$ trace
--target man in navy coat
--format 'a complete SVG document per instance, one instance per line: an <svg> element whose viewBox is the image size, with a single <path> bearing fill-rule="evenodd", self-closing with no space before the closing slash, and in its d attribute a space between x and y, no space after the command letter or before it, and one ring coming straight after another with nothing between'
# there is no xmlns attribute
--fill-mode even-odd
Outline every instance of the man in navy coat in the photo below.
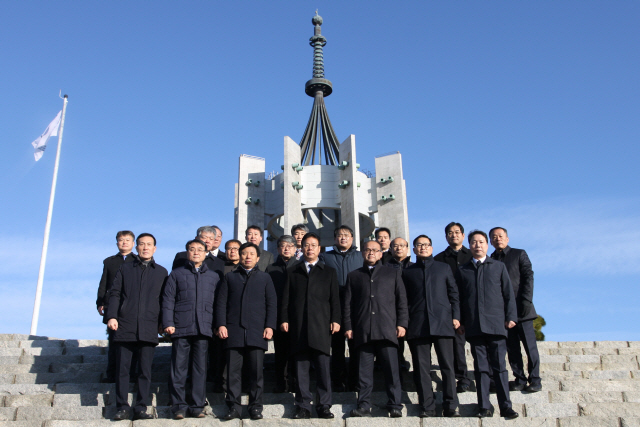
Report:
<svg viewBox="0 0 640 427"><path fill-rule="evenodd" d="M516 326L517 313L514 295L507 268L502 262L487 257L488 241L487 235L482 231L474 230L468 236L472 259L458 268L461 309L461 324L459 331L466 334L467 341L471 344L471 350L474 360L474 369L480 418L493 416L493 409L489 399L490 380L492 375L495 382L498 401L500 409L500 416L510 419L518 417L518 413L513 410L509 396L508 373L505 362L507 330Z"/></svg>
<svg viewBox="0 0 640 427"><path fill-rule="evenodd" d="M249 395L249 413L252 420L261 419L263 406L262 400L264 383L263 376L263 368L264 354L268 347L268 340L272 338L277 319L277 306L275 289L270 275L257 268L260 251L255 243L245 243L240 248L240 267L226 275L220 286L216 303L216 323L218 336L225 341L227 361L227 388L226 401L230 411L222 418L228 420L240 418L241 408L242 370L244 362L249 365L251 383Z"/></svg>

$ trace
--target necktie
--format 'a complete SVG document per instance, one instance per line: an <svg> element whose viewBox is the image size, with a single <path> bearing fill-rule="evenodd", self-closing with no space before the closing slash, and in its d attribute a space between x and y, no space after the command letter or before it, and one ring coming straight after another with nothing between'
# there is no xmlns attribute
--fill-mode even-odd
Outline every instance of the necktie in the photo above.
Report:
<svg viewBox="0 0 640 427"><path fill-rule="evenodd" d="M309 264L308 269L308 273L309 275L314 266L313 264Z"/></svg>

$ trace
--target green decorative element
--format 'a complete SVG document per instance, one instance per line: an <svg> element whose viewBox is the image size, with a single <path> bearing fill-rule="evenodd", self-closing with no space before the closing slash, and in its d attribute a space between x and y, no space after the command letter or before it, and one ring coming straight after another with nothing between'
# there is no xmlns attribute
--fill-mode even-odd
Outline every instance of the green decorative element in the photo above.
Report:
<svg viewBox="0 0 640 427"><path fill-rule="evenodd" d="M387 197L383 195L382 194L381 199L382 201L386 201L387 199Z"/></svg>
<svg viewBox="0 0 640 427"><path fill-rule="evenodd" d="M545 341L545 336L543 332L541 332L542 327L546 326L546 322L544 318L540 316L537 317L537 318L533 320L533 325L536 338L536 341Z"/></svg>
<svg viewBox="0 0 640 427"><path fill-rule="evenodd" d="M299 190L303 189L303 185L301 184L299 184L294 187L298 190Z"/></svg>
<svg viewBox="0 0 640 427"><path fill-rule="evenodd" d="M249 197L245 200L245 204L249 205L250 203L251 205L252 200L252 199L253 198Z"/></svg>
<svg viewBox="0 0 640 427"><path fill-rule="evenodd" d="M347 187L350 183L348 180L344 180L339 183L339 188L343 189Z"/></svg>
<svg viewBox="0 0 640 427"><path fill-rule="evenodd" d="M254 184L255 187L259 187L260 183L259 179L258 182L257 180Z"/></svg>
<svg viewBox="0 0 640 427"><path fill-rule="evenodd" d="M392 194L390 194L388 198L390 200L395 200L395 196Z"/></svg>
<svg viewBox="0 0 640 427"><path fill-rule="evenodd" d="M261 199L257 199L254 201L254 204L257 204L255 205L259 204L260 200Z"/></svg>
<svg viewBox="0 0 640 427"><path fill-rule="evenodd" d="M245 184L248 186L250 186L252 183L253 182L252 179L248 179Z"/></svg>
<svg viewBox="0 0 640 427"><path fill-rule="evenodd" d="M394 178L390 176L387 178L387 182L393 182L394 180Z"/></svg>
<svg viewBox="0 0 640 427"><path fill-rule="evenodd" d="M361 183L359 181L357 184L358 189L359 188L361 187Z"/></svg>
<svg viewBox="0 0 640 427"><path fill-rule="evenodd" d="M281 165L281 170L284 170L284 165Z"/></svg>
<svg viewBox="0 0 640 427"><path fill-rule="evenodd" d="M354 164L356 165L356 169L360 169L360 164L358 163Z"/></svg>
<svg viewBox="0 0 640 427"><path fill-rule="evenodd" d="M292 165L292 169L293 167L294 169L300 166L300 164L298 163L293 163Z"/></svg>
<svg viewBox="0 0 640 427"><path fill-rule="evenodd" d="M298 172L299 172L303 170L303 166L299 166L294 169Z"/></svg>
<svg viewBox="0 0 640 427"><path fill-rule="evenodd" d="M386 181L386 179L385 178L381 178L380 181L381 183L385 183Z"/></svg>
<svg viewBox="0 0 640 427"><path fill-rule="evenodd" d="M298 181L294 181L293 183L292 181L292 186L295 187L300 184Z"/></svg>
<svg viewBox="0 0 640 427"><path fill-rule="evenodd" d="M350 165L348 161L343 161L338 165L338 169L343 170Z"/></svg>

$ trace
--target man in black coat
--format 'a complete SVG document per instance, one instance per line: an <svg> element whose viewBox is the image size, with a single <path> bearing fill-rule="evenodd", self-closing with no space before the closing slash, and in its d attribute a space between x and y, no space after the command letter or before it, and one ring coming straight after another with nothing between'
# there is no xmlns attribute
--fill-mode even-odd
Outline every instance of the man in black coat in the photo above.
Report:
<svg viewBox="0 0 640 427"><path fill-rule="evenodd" d="M103 322L105 326L108 320L105 315L108 302L109 291L113 283L116 274L122 264L133 261L136 258L132 251L135 239L133 232L126 230L116 232L116 239L118 250L117 254L106 258L103 262L103 272L100 280L96 303L98 312L103 318ZM116 358L116 349L117 345L113 342L115 332L107 327L108 339L109 343L108 350L108 357L107 370L103 382L111 383L115 382ZM134 367L138 362L133 362Z"/></svg>
<svg viewBox="0 0 640 427"><path fill-rule="evenodd" d="M314 363L317 375L317 394L314 400L319 418L333 418L334 414L330 411L331 403L331 377L329 365L331 346L331 336L340 331L340 301L336 271L319 260L320 246L320 239L315 233L309 233L304 236L302 243L304 255L303 261L297 263L288 271L286 284L283 293L280 316L282 322L281 330L290 334L290 346L295 362L296 375L298 386L295 396L296 412L293 419L305 419L310 417L312 395L309 389L309 376L310 362Z"/></svg>
<svg viewBox="0 0 640 427"><path fill-rule="evenodd" d="M373 390L374 357L378 357L384 374L388 399L387 408L392 418L402 417L401 384L397 350L398 338L404 337L408 323L408 315L405 288L399 270L383 266L380 260L382 256L381 245L374 240L366 243L363 250L364 266L348 274L343 309L343 317L345 335L349 340L353 340L353 347L358 353L358 363L359 383L357 408L351 411L351 417L371 416L371 394Z"/></svg>
<svg viewBox="0 0 640 427"><path fill-rule="evenodd" d="M207 246L207 253L204 261L210 270L217 272L222 279L224 272L224 266L225 262L220 258L214 255L212 251L215 243L216 235L216 229L212 226L204 226L199 228L198 229L195 238L204 242ZM172 266L172 270L180 267L187 266L189 262L187 252L183 251L176 254Z"/></svg>
<svg viewBox="0 0 640 427"><path fill-rule="evenodd" d="M534 274L531 263L525 250L512 248L508 245L509 239L506 228L497 227L490 230L489 236L495 251L491 254L491 258L501 261L506 265L513 289L518 315L518 322L515 328L509 329L507 341L507 349L510 365L516 381L510 385L510 391L517 391L524 390L528 392L536 392L542 389L540 374L540 359L533 325L533 321L538 316L532 301L533 297ZM522 340L528 360L528 368L529 378L525 375L520 343Z"/></svg>
<svg viewBox="0 0 640 427"><path fill-rule="evenodd" d="M222 243L223 234L220 228L215 225L211 226L216 230L216 237L215 237L211 252L215 256L223 260L224 261L226 261L226 253L219 248Z"/></svg>
<svg viewBox="0 0 640 427"><path fill-rule="evenodd" d="M393 256L386 264L390 267L401 270L407 268L412 265L411 258L408 253L408 243L405 239L401 238L395 238L390 245Z"/></svg>
<svg viewBox="0 0 640 427"><path fill-rule="evenodd" d="M279 254L275 262L267 267L267 272L271 277L274 284L277 297L278 307L278 319L277 324L281 325L280 313L283 293L287 277L287 270L293 266L297 261L295 258L296 248L296 241L291 235L283 235L278 239L277 244ZM293 366L289 344L289 334L277 329L274 333L275 366L276 386L274 392L279 393L287 392L293 389Z"/></svg>
<svg viewBox="0 0 640 427"><path fill-rule="evenodd" d="M420 235L413 241L414 251L417 257L417 262L402 271L402 277L405 285L409 307L409 326L406 338L412 353L414 378L421 408L420 417L436 417L434 394L432 390L431 371L431 346L434 345L442 375L443 393L443 415L447 417L459 417L454 370L454 332L460 325L460 312L458 291L453 274L446 264L435 261L432 256L432 241L427 235Z"/></svg>
<svg viewBox="0 0 640 427"><path fill-rule="evenodd" d="M291 236L296 240L296 244L295 260L299 260L304 256L301 242L304 235L310 231L309 229L305 224L299 223L292 226L291 231Z"/></svg>
<svg viewBox="0 0 640 427"><path fill-rule="evenodd" d="M207 252L205 243L195 238L186 244L189 262L188 266L176 268L171 273L164 288L162 300L162 314L164 331L171 336L172 344L171 373L170 389L174 419L184 419L189 411L192 417L205 418L204 408L206 399L207 356L209 341L212 335L214 300L217 286L220 279L218 274L208 268L204 261ZM187 404L185 392L188 371L191 371L191 405Z"/></svg>
<svg viewBox="0 0 640 427"><path fill-rule="evenodd" d="M465 264L471 260L471 252L463 245L465 236L464 232L464 228L461 223L451 222L445 228L445 236L448 246L445 250L434 256L434 261L443 262L449 265L454 276L457 277L457 273L458 267ZM454 338L454 367L457 384L457 393L462 393L469 390L471 382L468 376L465 345L466 343L465 335L458 332Z"/></svg>
<svg viewBox="0 0 640 427"><path fill-rule="evenodd" d="M268 340L272 338L277 319L277 306L275 290L270 275L256 268L259 256L259 249L254 243L244 243L240 249L240 265L238 269L227 274L220 286L216 304L216 323L218 336L225 341L225 347L227 358L227 388L226 401L230 411L222 418L229 420L241 417L242 366L245 362L249 365L250 373L249 412L251 420L262 419L263 373L264 354L268 347Z"/></svg>
<svg viewBox="0 0 640 427"><path fill-rule="evenodd" d="M138 360L139 374L137 379L138 393L134 409L134 419L150 419L154 417L147 413L147 402L150 397L151 369L155 347L159 343L158 336L160 328L160 301L161 293L167 277L167 270L154 262L153 255L156 250L156 238L148 233L142 233L136 238L138 257L134 262L123 264L116 275L111 289L107 311L108 327L115 331L114 341L118 343L116 367L117 371L116 382L116 405L118 410L113 420L131 419L131 408L128 402L129 380L132 354L138 352Z"/></svg>
<svg viewBox="0 0 640 427"><path fill-rule="evenodd" d="M507 330L516 326L517 313L514 295L507 268L503 263L487 257L488 241L486 233L477 230L470 233L469 242L473 259L458 269L458 279L461 307L461 325L458 331L466 333L474 360L474 370L479 410L478 416L482 418L493 416L493 409L489 399L490 379L493 375L501 416L511 419L519 416L513 409L509 396L508 373L505 362Z"/></svg>
<svg viewBox="0 0 640 427"><path fill-rule="evenodd" d="M258 267L261 271L265 272L268 266L274 262L272 253L264 249L262 244L263 238L263 230L259 227L255 225L251 225L246 229L245 234L245 238L246 242L255 244L259 248L260 254L259 253L260 259L258 263Z"/></svg>
<svg viewBox="0 0 640 427"><path fill-rule="evenodd" d="M393 257L393 253L390 247L391 243L391 231L385 227L381 227L376 229L374 233L375 239L380 245L382 249L382 256L381 260L382 264L387 264Z"/></svg>

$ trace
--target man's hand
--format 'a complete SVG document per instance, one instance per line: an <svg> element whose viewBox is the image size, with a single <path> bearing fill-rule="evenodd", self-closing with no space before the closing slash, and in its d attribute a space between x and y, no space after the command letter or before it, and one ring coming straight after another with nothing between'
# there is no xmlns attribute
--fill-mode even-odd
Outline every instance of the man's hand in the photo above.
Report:
<svg viewBox="0 0 640 427"><path fill-rule="evenodd" d="M98 305L97 310L99 314L99 315L103 316L104 314L104 306L99 306Z"/></svg>
<svg viewBox="0 0 640 427"><path fill-rule="evenodd" d="M401 338L405 336L406 332L406 330L405 328L401 326L397 326L396 328L397 332L397 338Z"/></svg>
<svg viewBox="0 0 640 427"><path fill-rule="evenodd" d="M220 339L224 339L228 338L228 332L226 327L224 326L220 326L218 329L218 330L217 334Z"/></svg>
<svg viewBox="0 0 640 427"><path fill-rule="evenodd" d="M273 335L273 329L269 328L265 328L264 330L263 337L265 339L271 339Z"/></svg>
<svg viewBox="0 0 640 427"><path fill-rule="evenodd" d="M281 331L286 332L290 331L289 330L289 326L287 322L283 322L285 323L282 323L280 327Z"/></svg>
<svg viewBox="0 0 640 427"><path fill-rule="evenodd" d="M114 331L117 331L118 327L118 321L114 318L113 318L109 320L107 324L108 328Z"/></svg>
<svg viewBox="0 0 640 427"><path fill-rule="evenodd" d="M460 323L457 319L453 319L453 326L455 330L456 328L456 330L460 327Z"/></svg>
<svg viewBox="0 0 640 427"><path fill-rule="evenodd" d="M465 333L465 329L463 325L460 325L456 330L456 332L460 335L464 335Z"/></svg>
<svg viewBox="0 0 640 427"><path fill-rule="evenodd" d="M505 327L508 329L510 329L516 326L516 323L512 321L507 321L509 322L505 322Z"/></svg>
<svg viewBox="0 0 640 427"><path fill-rule="evenodd" d="M347 332L346 330L344 334L347 339L353 339L353 335L352 330L348 330Z"/></svg>
<svg viewBox="0 0 640 427"><path fill-rule="evenodd" d="M330 329L332 334L336 333L340 331L340 324L333 322L332 324L331 322Z"/></svg>
<svg viewBox="0 0 640 427"><path fill-rule="evenodd" d="M170 335L174 334L175 332L175 327L168 327L164 329L164 332Z"/></svg>

